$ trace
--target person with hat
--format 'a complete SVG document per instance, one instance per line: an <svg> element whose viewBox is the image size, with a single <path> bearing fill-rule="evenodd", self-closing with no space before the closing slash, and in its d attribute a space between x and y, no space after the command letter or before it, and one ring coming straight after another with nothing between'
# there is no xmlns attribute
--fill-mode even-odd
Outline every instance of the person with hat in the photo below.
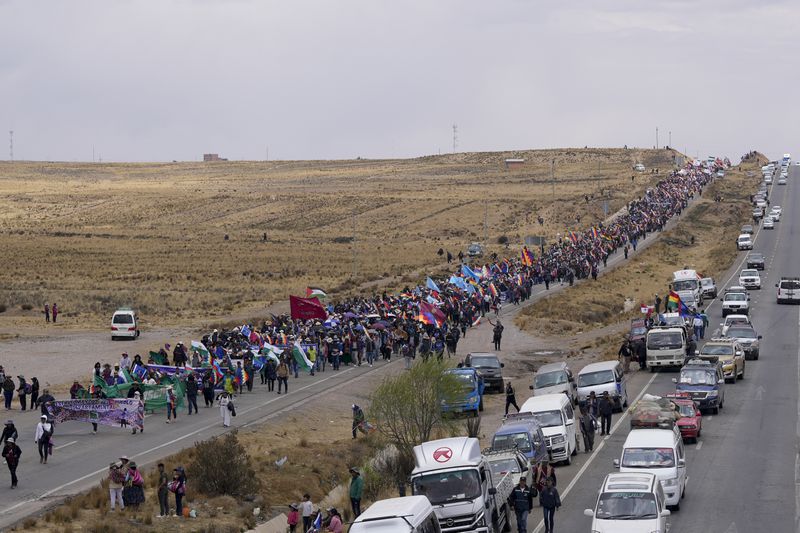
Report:
<svg viewBox="0 0 800 533"><path fill-rule="evenodd" d="M362 498L364 481L360 474L360 471L355 467L351 467L349 471L352 477L349 489L349 494L354 518L357 518L361 513L360 503Z"/></svg>
<svg viewBox="0 0 800 533"><path fill-rule="evenodd" d="M328 516L326 519L327 524L327 531L331 533L343 533L343 526L341 518L336 508L332 507L326 509Z"/></svg>
<svg viewBox="0 0 800 533"><path fill-rule="evenodd" d="M27 396L30 392L30 387L27 383L25 378L22 374L18 376L19 384L17 390L18 396L22 411L25 411L27 407Z"/></svg>
<svg viewBox="0 0 800 533"><path fill-rule="evenodd" d="M291 503L289 507L290 509L287 518L287 524L290 532L295 533L299 520L299 516L298 507L295 503Z"/></svg>
<svg viewBox="0 0 800 533"><path fill-rule="evenodd" d="M4 445L10 437L16 441L18 438L18 432L13 421L9 419L6 422L2 434L0 437L0 442L1 440Z"/></svg>
<svg viewBox="0 0 800 533"><path fill-rule="evenodd" d="M518 533L527 533L527 521L528 515L533 507L533 494L531 490L527 485L526 477L519 477L519 483L512 491L510 498L516 517Z"/></svg>
<svg viewBox="0 0 800 533"><path fill-rule="evenodd" d="M11 478L11 488L16 489L18 482L16 472L21 454L21 450L16 443L16 438L12 437L9 437L4 440L4 447L2 452L2 456L5 460L10 472Z"/></svg>
<svg viewBox="0 0 800 533"><path fill-rule="evenodd" d="M132 365L132 361L129 356L127 352L123 352L121 355L121 358L119 362L119 367L126 370L130 371L130 369Z"/></svg>
<svg viewBox="0 0 800 533"><path fill-rule="evenodd" d="M188 359L187 356L186 351L182 342L178 342L175 347L173 351L173 362L174 366L179 367L184 367Z"/></svg>
<svg viewBox="0 0 800 533"><path fill-rule="evenodd" d="M48 421L47 415L41 415L40 420L36 427L34 440L37 445L38 443L38 449L40 457L40 463L47 464L47 459L50 452L50 440L53 434L53 424Z"/></svg>
<svg viewBox="0 0 800 533"><path fill-rule="evenodd" d="M15 386L11 377L7 375L4 378L2 385L5 407L6 410L12 410L12 405L13 395L15 390Z"/></svg>
<svg viewBox="0 0 800 533"><path fill-rule="evenodd" d="M598 410L601 420L601 436L610 434L611 423L614 405L614 403L608 393L608 391L604 391L598 403Z"/></svg>
<svg viewBox="0 0 800 533"><path fill-rule="evenodd" d="M176 516L180 517L183 516L183 499L185 495L186 479L185 471L182 466L177 466L173 471L173 479L168 486L170 491L175 493L176 509Z"/></svg>
<svg viewBox="0 0 800 533"><path fill-rule="evenodd" d="M167 411L168 417L166 422L168 425L173 417L177 422L177 400L172 384L166 388Z"/></svg>
<svg viewBox="0 0 800 533"><path fill-rule="evenodd" d="M227 391L222 391L218 398L218 403L223 424L224 427L230 427L232 410L228 407L231 403L231 399Z"/></svg>
<svg viewBox="0 0 800 533"><path fill-rule="evenodd" d="M145 501L145 496L143 488L144 481L136 463L131 460L128 464L128 470L125 475L123 493L124 504L134 509L138 509L139 505Z"/></svg>
<svg viewBox="0 0 800 533"><path fill-rule="evenodd" d="M121 510L124 510L123 491L123 487L125 480L125 474L124 467L115 461L109 464L109 471L108 475L109 485L110 506L112 513L114 510L118 501Z"/></svg>

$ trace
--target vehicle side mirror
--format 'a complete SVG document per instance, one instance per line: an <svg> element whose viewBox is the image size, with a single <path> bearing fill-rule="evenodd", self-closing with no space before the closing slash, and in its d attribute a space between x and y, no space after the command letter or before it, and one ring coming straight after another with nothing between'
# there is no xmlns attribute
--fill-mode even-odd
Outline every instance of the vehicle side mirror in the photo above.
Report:
<svg viewBox="0 0 800 533"><path fill-rule="evenodd" d="M671 515L671 511L669 509L665 509L661 511L660 516L663 517L668 517Z"/></svg>
<svg viewBox="0 0 800 533"><path fill-rule="evenodd" d="M533 385L530 385L529 388L529 390L534 390L534 389Z"/></svg>
<svg viewBox="0 0 800 533"><path fill-rule="evenodd" d="M681 467L685 466L686 464L686 463L685 459L678 459L678 466Z"/></svg>
<svg viewBox="0 0 800 533"><path fill-rule="evenodd" d="M501 365L501 368L504 368L504 363L501 363L500 367Z"/></svg>
<svg viewBox="0 0 800 533"><path fill-rule="evenodd" d="M724 323L720 323L719 325L723 327L724 327Z"/></svg>
<svg viewBox="0 0 800 533"><path fill-rule="evenodd" d="M494 487L490 487L488 490L488 494L490 495L494 495L497 493L497 489Z"/></svg>
<svg viewBox="0 0 800 533"><path fill-rule="evenodd" d="M777 282L775 285L776 289L778 286Z"/></svg>
<svg viewBox="0 0 800 533"><path fill-rule="evenodd" d="M613 462L613 467L616 468L620 468L620 463L619 459L614 459Z"/></svg>
<svg viewBox="0 0 800 533"><path fill-rule="evenodd" d="M761 334L760 336L759 334L757 337L758 340L761 340L762 338Z"/></svg>
<svg viewBox="0 0 800 533"><path fill-rule="evenodd" d="M720 379L716 382L719 384L724 384L725 382L725 380L724 379Z"/></svg>
<svg viewBox="0 0 800 533"><path fill-rule="evenodd" d="M583 512L584 516L590 517L594 517L594 513L592 509L585 509Z"/></svg>

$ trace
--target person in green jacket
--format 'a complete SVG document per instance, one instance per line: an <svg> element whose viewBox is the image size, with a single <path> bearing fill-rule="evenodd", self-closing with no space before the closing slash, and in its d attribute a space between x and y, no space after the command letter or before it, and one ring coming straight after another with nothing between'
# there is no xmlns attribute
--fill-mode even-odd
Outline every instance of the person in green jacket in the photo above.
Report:
<svg viewBox="0 0 800 533"><path fill-rule="evenodd" d="M365 420L365 415L362 409L358 405L354 404L352 406L353 417L352 424L352 438L355 439L357 438L357 431L360 430L366 434L365 430L362 426Z"/></svg>
<svg viewBox="0 0 800 533"><path fill-rule="evenodd" d="M358 469L352 466L349 470L352 477L350 485L349 494L354 518L357 518L361 513L361 509L360 504L362 496L364 482Z"/></svg>

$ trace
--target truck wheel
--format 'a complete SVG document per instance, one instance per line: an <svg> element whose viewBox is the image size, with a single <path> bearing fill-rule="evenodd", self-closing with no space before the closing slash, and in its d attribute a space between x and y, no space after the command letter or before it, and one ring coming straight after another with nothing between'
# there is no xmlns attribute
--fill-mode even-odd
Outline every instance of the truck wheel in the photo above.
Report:
<svg viewBox="0 0 800 533"><path fill-rule="evenodd" d="M712 414L717 415L719 414L719 407L716 407L712 408Z"/></svg>
<svg viewBox="0 0 800 533"><path fill-rule="evenodd" d="M482 411L481 412L484 410L483 398L481 397L479 404L478 411ZM477 417L477 414L476 415Z"/></svg>

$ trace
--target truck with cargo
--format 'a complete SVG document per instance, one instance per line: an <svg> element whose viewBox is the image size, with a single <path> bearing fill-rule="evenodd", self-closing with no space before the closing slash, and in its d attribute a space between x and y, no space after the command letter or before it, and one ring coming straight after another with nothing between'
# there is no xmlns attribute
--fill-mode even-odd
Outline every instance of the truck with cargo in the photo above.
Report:
<svg viewBox="0 0 800 533"><path fill-rule="evenodd" d="M413 451L415 463L411 476L412 491L414 495L426 496L434 508L443 533L477 532L496 533L509 530L510 508L509 499L515 483L510 473L495 478L488 460L481 451L478 438L454 437L427 442L415 447Z"/></svg>

